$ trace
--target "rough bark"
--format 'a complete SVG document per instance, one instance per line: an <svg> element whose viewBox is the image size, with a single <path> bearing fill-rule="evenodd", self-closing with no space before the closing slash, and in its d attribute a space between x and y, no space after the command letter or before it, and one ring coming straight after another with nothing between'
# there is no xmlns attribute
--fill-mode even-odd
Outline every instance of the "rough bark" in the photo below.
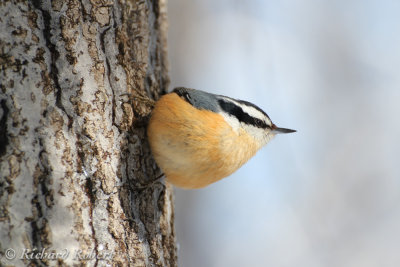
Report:
<svg viewBox="0 0 400 267"><path fill-rule="evenodd" d="M1 1L0 7L0 238L1 264L30 265L137 266L177 266L174 226L172 187L159 181L151 183L160 173L151 155L145 134L146 120L151 110L144 97L155 99L167 89L168 83L166 56L166 0L143 1L81 0L37 0L33 1Z"/></svg>

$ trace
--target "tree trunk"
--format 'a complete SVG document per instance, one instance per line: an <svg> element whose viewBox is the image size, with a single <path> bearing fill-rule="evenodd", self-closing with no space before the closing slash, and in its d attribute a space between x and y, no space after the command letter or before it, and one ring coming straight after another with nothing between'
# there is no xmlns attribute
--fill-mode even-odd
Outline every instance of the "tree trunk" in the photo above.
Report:
<svg viewBox="0 0 400 267"><path fill-rule="evenodd" d="M146 122L151 109L146 97L157 99L168 87L166 44L166 0L127 1L95 0L58 0L4 1L0 3L0 237L1 265L34 266L74 265L95 266L177 266L172 187L154 179L161 174L151 155L146 136Z"/></svg>

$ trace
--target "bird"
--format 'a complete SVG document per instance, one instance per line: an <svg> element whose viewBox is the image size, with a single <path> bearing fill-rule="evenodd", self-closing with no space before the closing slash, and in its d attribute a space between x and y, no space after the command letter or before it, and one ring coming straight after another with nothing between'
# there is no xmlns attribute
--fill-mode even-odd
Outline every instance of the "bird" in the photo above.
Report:
<svg viewBox="0 0 400 267"><path fill-rule="evenodd" d="M165 175L167 181L178 187L186 189L196 189L205 187L233 173L252 157L277 134L293 133L297 130L277 127L266 113L257 106L249 102L190 88L178 87L171 92L162 96L156 103L151 113L147 129L149 143L154 159Z"/></svg>

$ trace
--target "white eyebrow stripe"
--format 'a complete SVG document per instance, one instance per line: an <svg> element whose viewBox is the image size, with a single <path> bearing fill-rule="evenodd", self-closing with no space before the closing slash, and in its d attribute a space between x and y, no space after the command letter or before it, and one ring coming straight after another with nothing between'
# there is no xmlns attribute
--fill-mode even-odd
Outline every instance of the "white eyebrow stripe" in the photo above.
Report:
<svg viewBox="0 0 400 267"><path fill-rule="evenodd" d="M248 114L253 117L261 120L266 122L266 123L270 125L272 124L271 120L267 117L261 112L255 108L251 106L249 106L243 103L241 103L235 100L235 99L224 97L224 100L229 101L242 108L242 110Z"/></svg>

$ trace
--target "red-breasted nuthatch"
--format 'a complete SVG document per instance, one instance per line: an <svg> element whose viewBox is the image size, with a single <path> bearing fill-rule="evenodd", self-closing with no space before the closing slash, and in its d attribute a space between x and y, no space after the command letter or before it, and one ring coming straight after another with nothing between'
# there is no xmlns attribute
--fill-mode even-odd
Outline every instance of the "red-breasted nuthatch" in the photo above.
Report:
<svg viewBox="0 0 400 267"><path fill-rule="evenodd" d="M192 189L204 187L221 179L233 173L253 156L260 148L266 144L278 133L290 133L296 130L280 128L273 124L268 115L254 104L224 96L211 94L203 91L181 87L175 88L172 92L161 97L156 103L150 119L147 131L150 145L154 158L164 173L168 181L179 187Z"/></svg>

